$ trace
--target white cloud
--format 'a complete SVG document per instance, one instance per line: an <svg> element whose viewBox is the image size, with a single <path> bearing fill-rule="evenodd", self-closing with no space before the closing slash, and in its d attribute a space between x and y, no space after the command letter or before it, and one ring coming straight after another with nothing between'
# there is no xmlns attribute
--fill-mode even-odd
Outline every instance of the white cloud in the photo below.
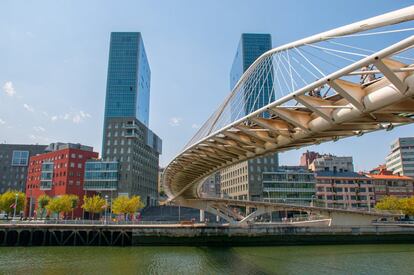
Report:
<svg viewBox="0 0 414 275"><path fill-rule="evenodd" d="M15 89L12 82L11 81L7 81L3 86L3 90L6 94L7 95L11 97L15 95L16 93Z"/></svg>
<svg viewBox="0 0 414 275"><path fill-rule="evenodd" d="M89 118L92 116L90 114L85 112L81 110L82 111L79 111L80 116L84 118Z"/></svg>
<svg viewBox="0 0 414 275"><path fill-rule="evenodd" d="M58 119L62 120L66 120L71 121L76 124L78 124L84 121L85 119L90 118L91 118L91 115L88 113L84 111L80 110L81 111L72 112L59 115L55 115L51 117L51 121L57 121Z"/></svg>
<svg viewBox="0 0 414 275"><path fill-rule="evenodd" d="M169 121L169 125L173 127L180 126L180 125L182 121L182 119L178 117L171 117Z"/></svg>
<svg viewBox="0 0 414 275"><path fill-rule="evenodd" d="M6 122L2 119L0 117L0 125L4 125Z"/></svg>
<svg viewBox="0 0 414 275"><path fill-rule="evenodd" d="M37 132L45 132L46 130L46 129L40 126L34 126L33 129Z"/></svg>
<svg viewBox="0 0 414 275"><path fill-rule="evenodd" d="M23 106L26 110L30 112L34 112L34 108L31 106L25 103L24 105L23 103Z"/></svg>
<svg viewBox="0 0 414 275"><path fill-rule="evenodd" d="M196 129L200 128L200 125L196 124L192 124L192 126L190 126L194 129Z"/></svg>
<svg viewBox="0 0 414 275"><path fill-rule="evenodd" d="M82 117L78 114L74 115L72 119L73 123L78 124L82 121Z"/></svg>

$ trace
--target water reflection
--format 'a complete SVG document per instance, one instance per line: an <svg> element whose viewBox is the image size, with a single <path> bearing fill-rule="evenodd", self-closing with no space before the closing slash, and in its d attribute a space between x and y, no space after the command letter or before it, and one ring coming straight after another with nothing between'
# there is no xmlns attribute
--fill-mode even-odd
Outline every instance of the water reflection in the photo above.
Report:
<svg viewBox="0 0 414 275"><path fill-rule="evenodd" d="M337 246L302 246L280 247L134 247L130 248L110 247L38 247L20 248L4 247L0 248L0 274L73 274L181 274L286 274L412 274L414 269L414 246L410 245L339 245Z"/></svg>

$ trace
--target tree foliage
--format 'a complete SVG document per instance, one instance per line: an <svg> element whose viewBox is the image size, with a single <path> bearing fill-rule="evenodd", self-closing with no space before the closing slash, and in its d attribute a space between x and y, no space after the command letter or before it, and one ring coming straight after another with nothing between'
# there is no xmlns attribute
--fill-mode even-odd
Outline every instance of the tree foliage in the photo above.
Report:
<svg viewBox="0 0 414 275"><path fill-rule="evenodd" d="M10 215L10 214L14 213L14 207L16 207L16 213L20 213L25 207L25 203L26 201L24 192L20 192L15 190L9 190L1 195L0 198L0 210L4 211ZM16 203L16 193L17 195L17 206Z"/></svg>
<svg viewBox="0 0 414 275"><path fill-rule="evenodd" d="M145 205L141 202L140 196L134 196L130 198L124 196L120 196L115 199L112 204L112 212L116 214L132 214L136 212L140 209Z"/></svg>
<svg viewBox="0 0 414 275"><path fill-rule="evenodd" d="M56 197L50 200L46 208L47 209L52 212L58 214L58 219L60 215L60 214L70 212L72 209L72 201L70 195L61 195L63 196Z"/></svg>
<svg viewBox="0 0 414 275"><path fill-rule="evenodd" d="M82 207L85 211L92 213L92 214L101 213L104 208L106 207L106 203L105 199L97 195L95 195L91 197L84 196L83 201L84 201Z"/></svg>
<svg viewBox="0 0 414 275"><path fill-rule="evenodd" d="M69 194L69 198L71 202L71 206L72 210L78 207L79 201L79 197L76 195L72 195L74 194L70 195Z"/></svg>
<svg viewBox="0 0 414 275"><path fill-rule="evenodd" d="M43 209L48 205L51 199L48 195L44 194L42 195L40 195L37 200L38 202L38 208Z"/></svg>
<svg viewBox="0 0 414 275"><path fill-rule="evenodd" d="M37 200L38 204L38 209L42 210L41 211L41 218L43 218L45 211L47 206L51 200L51 199L48 195L44 194L42 195L40 195Z"/></svg>
<svg viewBox="0 0 414 275"><path fill-rule="evenodd" d="M375 208L382 210L402 210L401 202L400 201L397 197L393 196L387 196L377 203L376 204Z"/></svg>
<svg viewBox="0 0 414 275"><path fill-rule="evenodd" d="M405 215L414 216L414 197L406 198L402 198L400 199L394 196L387 196L377 203L375 207L378 209L385 210L401 210Z"/></svg>
<svg viewBox="0 0 414 275"><path fill-rule="evenodd" d="M400 200L401 206L402 204L402 209L405 215L412 216L414 216L414 197L409 197L411 198L404 198Z"/></svg>

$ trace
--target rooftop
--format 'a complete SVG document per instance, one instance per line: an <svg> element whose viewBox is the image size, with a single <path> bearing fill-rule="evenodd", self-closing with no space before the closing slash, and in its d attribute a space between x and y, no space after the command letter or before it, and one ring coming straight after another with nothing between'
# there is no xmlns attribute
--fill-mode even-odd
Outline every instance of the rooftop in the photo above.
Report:
<svg viewBox="0 0 414 275"><path fill-rule="evenodd" d="M320 171L316 172L316 177L325 177L344 178L362 178L366 179L368 177L364 175L354 172L342 172L324 171Z"/></svg>
<svg viewBox="0 0 414 275"><path fill-rule="evenodd" d="M374 174L367 174L368 177L375 179L388 179L405 180L413 180L413 178L406 176L396 175L392 175Z"/></svg>

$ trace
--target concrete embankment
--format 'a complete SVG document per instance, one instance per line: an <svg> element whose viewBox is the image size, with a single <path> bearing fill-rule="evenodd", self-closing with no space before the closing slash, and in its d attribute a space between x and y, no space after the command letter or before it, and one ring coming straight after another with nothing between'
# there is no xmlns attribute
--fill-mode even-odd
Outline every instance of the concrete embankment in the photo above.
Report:
<svg viewBox="0 0 414 275"><path fill-rule="evenodd" d="M414 226L404 225L381 225L358 227L303 227L284 225L275 226L267 225L259 225L244 227L239 227L216 225L212 226L196 225L91 225L15 224L0 224L0 246L128 246L151 245L182 245L191 246L195 245L208 246L249 246L280 245L302 245L335 244L387 243L414 243Z"/></svg>

